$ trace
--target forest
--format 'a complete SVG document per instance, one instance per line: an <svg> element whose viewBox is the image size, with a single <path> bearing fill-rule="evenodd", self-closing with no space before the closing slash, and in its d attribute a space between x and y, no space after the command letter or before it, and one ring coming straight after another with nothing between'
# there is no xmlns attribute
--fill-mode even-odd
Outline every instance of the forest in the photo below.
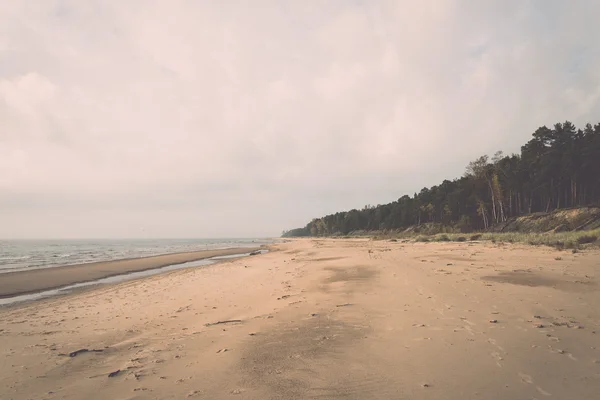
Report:
<svg viewBox="0 0 600 400"><path fill-rule="evenodd" d="M406 195L391 203L336 213L312 220L304 227L283 232L282 237L347 235L357 231L376 231L403 230L409 227L426 223L439 223L462 232L486 230L492 225L506 221L510 217L565 208L600 204L600 123L594 125L588 124L582 129L577 129L571 122L567 121L549 128L545 126L538 128L527 143L521 147L520 154L505 155L500 151L491 157L484 155L469 163L463 176L420 191L412 196Z"/></svg>

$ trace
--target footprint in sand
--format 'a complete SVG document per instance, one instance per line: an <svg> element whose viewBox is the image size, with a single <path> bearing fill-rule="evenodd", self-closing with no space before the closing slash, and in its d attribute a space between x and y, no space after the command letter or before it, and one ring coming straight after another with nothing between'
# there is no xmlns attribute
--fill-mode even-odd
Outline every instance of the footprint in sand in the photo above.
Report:
<svg viewBox="0 0 600 400"><path fill-rule="evenodd" d="M518 375L523 383L529 384L533 384L533 378L530 376L519 371ZM551 396L551 394L540 387L536 385L536 390L540 393L545 396Z"/></svg>
<svg viewBox="0 0 600 400"><path fill-rule="evenodd" d="M492 357L498 361L498 362L503 360L503 358L500 353L496 352L491 352L493 353L490 353Z"/></svg>
<svg viewBox="0 0 600 400"><path fill-rule="evenodd" d="M523 383L532 384L533 384L533 380L532 377L521 372L519 372L518 375Z"/></svg>

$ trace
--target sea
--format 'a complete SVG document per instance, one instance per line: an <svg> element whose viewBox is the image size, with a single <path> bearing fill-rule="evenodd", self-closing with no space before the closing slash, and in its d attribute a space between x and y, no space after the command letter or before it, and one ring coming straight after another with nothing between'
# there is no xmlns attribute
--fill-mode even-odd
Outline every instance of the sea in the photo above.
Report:
<svg viewBox="0 0 600 400"><path fill-rule="evenodd" d="M52 267L122 259L144 257L172 253L240 247L255 247L273 242L268 239L258 239L236 238L234 239L123 239L119 240L107 239L93 240L89 239L73 240L0 240L0 274L9 272Z"/></svg>

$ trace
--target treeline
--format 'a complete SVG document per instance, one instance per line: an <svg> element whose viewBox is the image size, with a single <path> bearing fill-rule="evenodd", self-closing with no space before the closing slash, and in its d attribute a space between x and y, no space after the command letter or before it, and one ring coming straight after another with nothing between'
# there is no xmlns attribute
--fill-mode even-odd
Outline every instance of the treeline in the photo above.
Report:
<svg viewBox="0 0 600 400"><path fill-rule="evenodd" d="M521 153L507 156L498 151L493 157L483 156L468 164L464 177L451 181L445 180L439 185L423 189L411 197L406 195L391 203L337 213L314 219L304 227L283 232L283 237L305 236L346 235L354 231L401 230L412 226L431 222L444 224L465 232L485 229L510 217L537 212L546 212L557 209L600 203L600 123L595 125L587 124L584 129L577 129L570 121L555 124L553 128L541 127L534 132L531 140L521 147Z"/></svg>

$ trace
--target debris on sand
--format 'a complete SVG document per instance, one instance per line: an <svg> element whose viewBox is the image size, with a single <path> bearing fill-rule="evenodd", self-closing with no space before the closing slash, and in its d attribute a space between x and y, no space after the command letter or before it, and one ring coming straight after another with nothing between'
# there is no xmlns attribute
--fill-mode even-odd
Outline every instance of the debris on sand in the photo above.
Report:
<svg viewBox="0 0 600 400"><path fill-rule="evenodd" d="M213 326L217 325L235 323L240 323L244 321L240 320L222 320L224 321L219 321L211 323L206 323L205 326L210 327L208 326Z"/></svg>
<svg viewBox="0 0 600 400"><path fill-rule="evenodd" d="M85 349L80 349L69 353L68 356L71 357L75 357L80 354L90 352L102 352L105 350L99 349L89 349L83 348ZM61 354L58 355L66 355L61 353Z"/></svg>
<svg viewBox="0 0 600 400"><path fill-rule="evenodd" d="M344 303L346 304L341 304L335 306L337 307L344 307L351 306L354 304L350 303Z"/></svg>
<svg viewBox="0 0 600 400"><path fill-rule="evenodd" d="M493 324L498 323L498 320L494 319L492 319L488 321L490 322L488 323L495 323Z"/></svg>
<svg viewBox="0 0 600 400"><path fill-rule="evenodd" d="M110 378L118 376L120 374L121 370L120 369L115 371L114 371L110 373L109 373L108 377Z"/></svg>

